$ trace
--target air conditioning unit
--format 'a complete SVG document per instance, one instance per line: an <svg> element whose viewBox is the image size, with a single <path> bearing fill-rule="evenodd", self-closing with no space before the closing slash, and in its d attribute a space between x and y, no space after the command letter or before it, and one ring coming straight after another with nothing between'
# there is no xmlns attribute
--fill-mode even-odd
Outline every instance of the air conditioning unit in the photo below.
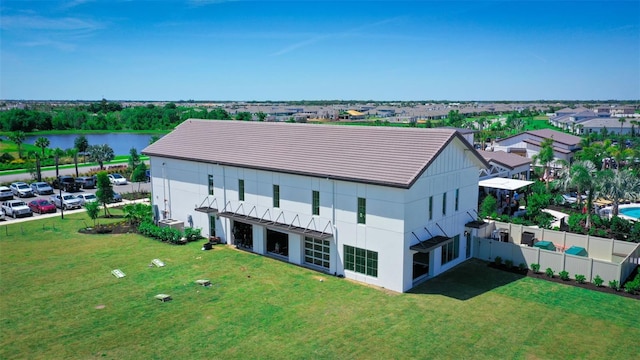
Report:
<svg viewBox="0 0 640 360"><path fill-rule="evenodd" d="M168 227L182 231L184 230L184 222L182 221L177 220L173 219L163 219L158 221L158 226L161 227Z"/></svg>

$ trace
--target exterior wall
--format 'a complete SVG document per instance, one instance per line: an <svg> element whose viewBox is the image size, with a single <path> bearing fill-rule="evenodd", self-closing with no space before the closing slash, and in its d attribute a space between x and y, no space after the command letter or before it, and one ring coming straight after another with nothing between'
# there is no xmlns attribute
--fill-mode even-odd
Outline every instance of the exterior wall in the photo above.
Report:
<svg viewBox="0 0 640 360"><path fill-rule="evenodd" d="M430 276L435 276L457 265L466 260L466 240L464 236L465 224L474 219L478 201L478 167L468 156L464 156L465 149L461 143L455 141L444 149L427 170L406 193L405 208L405 246L403 283L405 291L413 287L413 255L415 251L409 250L410 246L418 243L417 235L422 240L427 240L433 235L460 236L459 257L443 265L441 263L441 246L433 250L430 265ZM432 220L429 219L429 196L433 196ZM458 206L458 211L455 211L455 191L459 189ZM444 192L446 195L446 214L442 213ZM438 226L446 233L444 235Z"/></svg>

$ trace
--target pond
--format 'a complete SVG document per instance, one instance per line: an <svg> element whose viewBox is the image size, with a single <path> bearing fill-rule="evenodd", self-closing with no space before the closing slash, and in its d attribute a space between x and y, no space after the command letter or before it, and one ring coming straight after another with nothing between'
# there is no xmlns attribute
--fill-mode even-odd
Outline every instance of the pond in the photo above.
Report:
<svg viewBox="0 0 640 360"><path fill-rule="evenodd" d="M115 155L128 155L131 148L135 148L139 153L148 146L151 139L155 134L125 133L109 133L107 134L91 134L83 135L87 138L89 145L97 145L108 144L114 151ZM63 135L30 136L26 136L24 143L33 145L38 137L46 137L50 142L50 149L60 148L64 150L74 147L74 141L80 135L72 134L67 134Z"/></svg>

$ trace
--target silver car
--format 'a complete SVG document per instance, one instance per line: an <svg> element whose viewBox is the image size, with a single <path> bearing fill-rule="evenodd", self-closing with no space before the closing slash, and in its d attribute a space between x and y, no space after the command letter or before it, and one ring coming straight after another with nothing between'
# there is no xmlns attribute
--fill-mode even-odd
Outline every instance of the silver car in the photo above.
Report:
<svg viewBox="0 0 640 360"><path fill-rule="evenodd" d="M60 208L64 210L71 209L78 209L82 207L81 200L71 194L63 194L62 197L59 195L52 195L49 200L54 203L56 207Z"/></svg>
<svg viewBox="0 0 640 360"><path fill-rule="evenodd" d="M5 186L0 186L0 200L9 200L13 199L13 193L11 189L9 187Z"/></svg>
<svg viewBox="0 0 640 360"><path fill-rule="evenodd" d="M34 194L42 195L53 194L54 189L47 183L45 182L35 182L30 185L32 190Z"/></svg>
<svg viewBox="0 0 640 360"><path fill-rule="evenodd" d="M31 197L33 196L33 192L31 188L27 183L21 182L15 182L10 185L10 188L14 196L23 197Z"/></svg>
<svg viewBox="0 0 640 360"><path fill-rule="evenodd" d="M83 206L87 204L88 203L97 202L98 200L95 194L88 193L85 193L81 194L75 195L81 202L81 203Z"/></svg>

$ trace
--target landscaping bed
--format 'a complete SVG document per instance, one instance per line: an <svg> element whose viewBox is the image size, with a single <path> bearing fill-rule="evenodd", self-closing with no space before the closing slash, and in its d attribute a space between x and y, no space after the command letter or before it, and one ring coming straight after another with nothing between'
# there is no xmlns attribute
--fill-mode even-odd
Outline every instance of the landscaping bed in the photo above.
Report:
<svg viewBox="0 0 640 360"><path fill-rule="evenodd" d="M601 286L597 286L593 283L587 282L580 283L573 278L566 279L562 279L559 274L553 274L552 276L548 276L544 271L535 272L530 269L523 269L513 266L508 266L502 263L498 264L489 261L488 266L500 270L518 274L525 276L570 286L578 287L590 290L617 295L638 300L640 300L640 291L630 292L625 291L625 285L629 282L633 281L636 277L640 276L640 267L636 267L622 285L617 290L605 284Z"/></svg>

